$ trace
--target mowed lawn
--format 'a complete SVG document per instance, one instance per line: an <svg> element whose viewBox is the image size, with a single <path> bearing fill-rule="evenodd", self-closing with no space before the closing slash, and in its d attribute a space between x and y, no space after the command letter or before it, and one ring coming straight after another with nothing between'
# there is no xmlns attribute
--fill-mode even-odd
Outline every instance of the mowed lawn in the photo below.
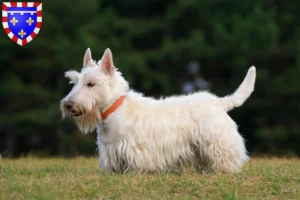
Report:
<svg viewBox="0 0 300 200"><path fill-rule="evenodd" d="M278 158L254 158L247 164L242 172L237 174L223 174L219 173L201 174L192 168L179 172L174 172L155 174L116 174L100 173L98 170L98 162L97 158L85 158L82 157L73 159L53 158L46 159L30 158L25 158L14 160L0 159L0 199L6 200L11 199L15 200L22 199L47 199L51 200L58 199L154 199L240 199L268 199L272 200L277 199L300 199L300 159L294 158L290 159Z"/></svg>

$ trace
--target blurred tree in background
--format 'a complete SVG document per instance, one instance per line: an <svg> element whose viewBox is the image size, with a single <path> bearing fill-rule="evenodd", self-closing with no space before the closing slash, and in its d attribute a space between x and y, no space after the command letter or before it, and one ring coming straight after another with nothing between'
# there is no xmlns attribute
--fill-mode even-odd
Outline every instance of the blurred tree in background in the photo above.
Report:
<svg viewBox="0 0 300 200"><path fill-rule="evenodd" d="M64 77L64 71L71 69L81 70L84 53L87 47L91 48L94 59L100 59L105 48L110 47L114 55L114 62L130 83L131 87L148 95L157 97L180 93L182 84L188 75L187 64L193 60L201 61L201 73L210 83L210 90L220 96L232 93L242 81L249 67L254 64L257 68L257 79L255 92L244 106L229 113L239 125L239 129L247 141L247 147L251 153L290 154L300 155L300 126L298 122L300 117L300 105L298 101L300 97L300 56L300 30L298 24L300 17L298 13L300 2L293 1L287 2L276 0L255 1L251 0L149 0L145 1L131 0L86 0L43 1L43 24L40 32L34 41L23 47L19 46L10 40L2 29L0 44L0 99L0 153L5 156L18 156L30 153L37 155L55 155L72 156L80 154L95 155L95 134L81 135L71 120L60 121L59 101L72 89Z"/></svg>

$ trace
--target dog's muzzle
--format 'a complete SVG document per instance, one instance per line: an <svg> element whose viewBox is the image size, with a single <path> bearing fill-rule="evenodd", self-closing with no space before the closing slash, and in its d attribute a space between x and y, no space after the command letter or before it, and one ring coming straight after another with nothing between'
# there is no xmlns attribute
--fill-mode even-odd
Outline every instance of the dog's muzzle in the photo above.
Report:
<svg viewBox="0 0 300 200"><path fill-rule="evenodd" d="M69 113L74 117L78 117L82 115L83 113L83 112L78 110L76 107L74 102L72 101L66 101L64 104L64 106Z"/></svg>

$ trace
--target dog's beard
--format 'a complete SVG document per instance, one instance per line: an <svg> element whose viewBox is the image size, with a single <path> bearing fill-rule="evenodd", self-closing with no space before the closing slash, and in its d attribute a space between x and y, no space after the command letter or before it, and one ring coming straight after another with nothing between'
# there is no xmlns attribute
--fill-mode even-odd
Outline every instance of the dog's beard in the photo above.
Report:
<svg viewBox="0 0 300 200"><path fill-rule="evenodd" d="M87 134L87 133L92 132L96 129L98 123L102 121L100 112L97 108L96 105L91 111L87 112L83 112L83 111L84 110L80 109L83 114L82 115L73 117L72 116L69 111L66 110L63 105L63 100L60 105L62 116L62 118L68 117L72 117L74 119L77 125L81 132Z"/></svg>
<svg viewBox="0 0 300 200"><path fill-rule="evenodd" d="M96 109L92 109L91 111L82 115L78 117L74 117L74 119L77 125L81 132L85 133L86 134L90 132L93 132L96 128L98 124L101 120L101 118L100 111L99 111Z"/></svg>

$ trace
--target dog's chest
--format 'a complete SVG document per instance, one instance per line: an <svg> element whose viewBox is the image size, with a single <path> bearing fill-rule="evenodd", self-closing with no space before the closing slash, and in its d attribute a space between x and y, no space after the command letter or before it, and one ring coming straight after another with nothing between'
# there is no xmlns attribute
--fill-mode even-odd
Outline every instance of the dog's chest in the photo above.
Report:
<svg viewBox="0 0 300 200"><path fill-rule="evenodd" d="M118 142L122 137L122 135L124 134L120 133L120 129L118 128L117 124L115 124L105 120L106 121L102 121L102 122L99 126L97 130L98 136L99 134L99 139L100 139L102 144L110 144Z"/></svg>
<svg viewBox="0 0 300 200"><path fill-rule="evenodd" d="M109 125L107 121L103 121L102 124L102 130L104 133L108 133L109 131Z"/></svg>

